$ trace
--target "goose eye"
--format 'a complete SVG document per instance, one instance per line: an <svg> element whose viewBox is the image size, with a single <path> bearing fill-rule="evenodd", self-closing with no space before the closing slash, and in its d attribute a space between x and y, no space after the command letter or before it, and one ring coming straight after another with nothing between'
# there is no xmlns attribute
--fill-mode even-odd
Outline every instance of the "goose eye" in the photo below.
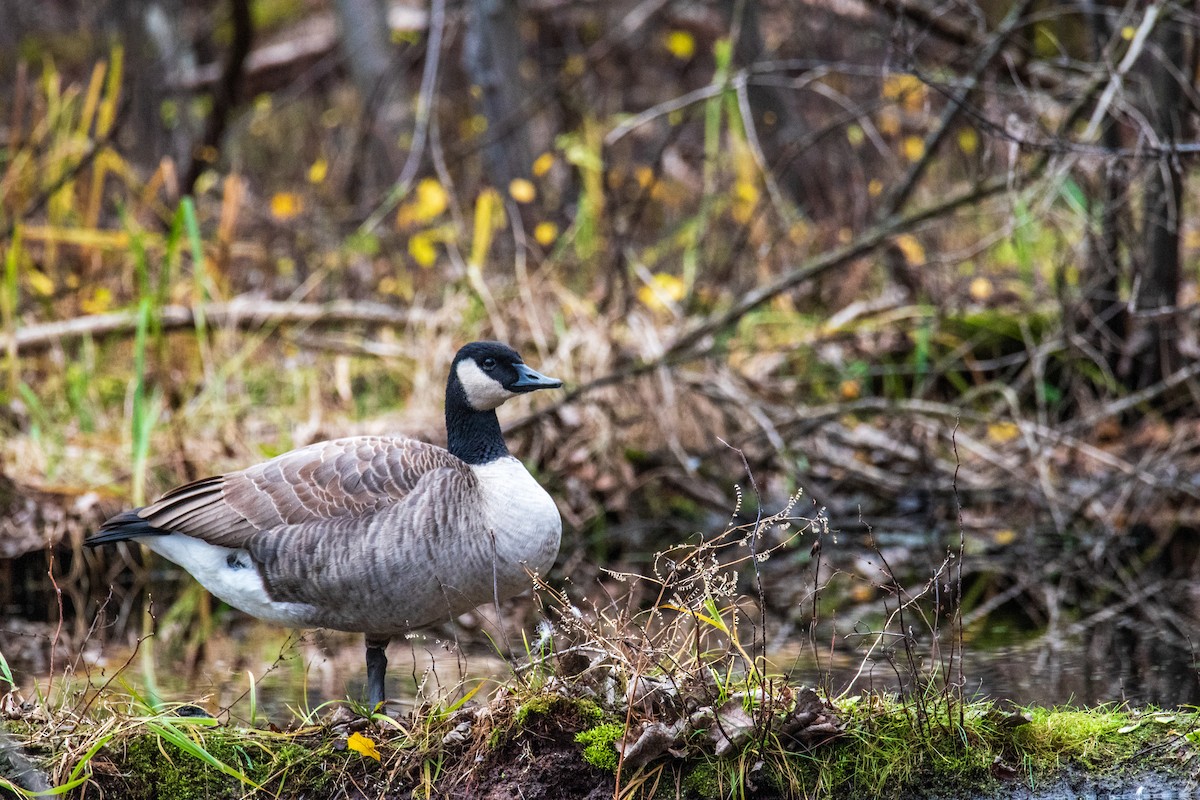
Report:
<svg viewBox="0 0 1200 800"><path fill-rule="evenodd" d="M495 359L496 358L488 357L483 360L482 366L484 370L490 371L495 368L497 363Z"/></svg>

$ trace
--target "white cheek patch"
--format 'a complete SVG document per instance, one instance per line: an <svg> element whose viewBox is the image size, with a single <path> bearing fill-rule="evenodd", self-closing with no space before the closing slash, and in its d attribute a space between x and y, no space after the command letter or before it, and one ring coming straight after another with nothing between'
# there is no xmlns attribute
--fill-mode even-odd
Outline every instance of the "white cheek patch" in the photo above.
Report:
<svg viewBox="0 0 1200 800"><path fill-rule="evenodd" d="M507 390L497 381L484 372L473 359L468 358L460 362L456 369L456 375L465 392L469 404L477 411L493 410L509 399L515 397L516 393Z"/></svg>

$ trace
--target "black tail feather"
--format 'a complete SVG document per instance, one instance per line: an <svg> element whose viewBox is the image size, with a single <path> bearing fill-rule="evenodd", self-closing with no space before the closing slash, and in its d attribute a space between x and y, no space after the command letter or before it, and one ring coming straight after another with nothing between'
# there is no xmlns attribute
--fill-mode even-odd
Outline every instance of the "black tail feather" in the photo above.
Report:
<svg viewBox="0 0 1200 800"><path fill-rule="evenodd" d="M96 533L86 539L83 543L88 546L95 546L114 543L147 536L158 535L166 535L171 532L153 527L148 521L138 516L139 509L132 509L121 513L105 521Z"/></svg>

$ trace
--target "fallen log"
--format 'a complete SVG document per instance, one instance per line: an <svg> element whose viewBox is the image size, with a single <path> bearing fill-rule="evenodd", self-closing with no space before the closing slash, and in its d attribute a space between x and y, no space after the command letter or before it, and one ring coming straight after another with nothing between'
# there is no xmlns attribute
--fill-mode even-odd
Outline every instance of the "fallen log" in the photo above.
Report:
<svg viewBox="0 0 1200 800"><path fill-rule="evenodd" d="M227 302L208 303L197 307L170 304L159 309L158 323L163 330L194 328L201 315L206 325L216 328L254 329L269 325L291 324L330 326L356 324L402 327L425 317L419 309L399 309L379 303L354 301L338 301L327 303L311 303L267 300L257 297L241 296ZM118 334L130 335L136 331L138 311L130 310L86 316L19 327L14 333L0 334L0 352L18 355L41 351L70 340Z"/></svg>

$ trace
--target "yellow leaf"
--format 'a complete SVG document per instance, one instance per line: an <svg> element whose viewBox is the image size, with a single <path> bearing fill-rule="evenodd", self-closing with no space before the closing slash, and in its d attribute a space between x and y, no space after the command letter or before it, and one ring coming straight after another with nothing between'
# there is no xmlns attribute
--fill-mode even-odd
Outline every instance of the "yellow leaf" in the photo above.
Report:
<svg viewBox="0 0 1200 800"><path fill-rule="evenodd" d="M418 183L411 200L401 205L397 212L397 227L403 229L429 222L441 215L448 208L449 194L435 178L425 178Z"/></svg>
<svg viewBox="0 0 1200 800"><path fill-rule="evenodd" d="M871 197L877 197L881 195L883 190L883 182L875 177L868 182L868 192Z"/></svg>
<svg viewBox="0 0 1200 800"><path fill-rule="evenodd" d="M328 161L324 158L319 156L310 166L308 170L307 177L309 183L316 185L323 183L327 177L328 169Z"/></svg>
<svg viewBox="0 0 1200 800"><path fill-rule="evenodd" d="M386 276L379 281L378 288L379 293L394 295L408 301L413 300L415 289L410 271L405 270L394 276Z"/></svg>
<svg viewBox="0 0 1200 800"><path fill-rule="evenodd" d="M987 425L987 437L992 443L1001 444L1009 442L1017 437L1019 433L1019 428L1014 422L1000 422Z"/></svg>
<svg viewBox="0 0 1200 800"><path fill-rule="evenodd" d="M881 94L885 99L894 100L900 102L906 110L917 112L923 110L927 89L925 85L917 76L906 73L899 73L885 76L881 89Z"/></svg>
<svg viewBox="0 0 1200 800"><path fill-rule="evenodd" d="M689 32L681 30L671 30L664 38L664 46L672 55L681 60L690 60L695 54L696 45L694 36Z"/></svg>
<svg viewBox="0 0 1200 800"><path fill-rule="evenodd" d="M960 130L957 137L958 145L961 151L967 155L972 155L977 152L979 144L979 137L977 132L974 128L968 127Z"/></svg>
<svg viewBox="0 0 1200 800"><path fill-rule="evenodd" d="M1017 539L1017 535L1015 531L1011 529L1003 529L993 532L991 537L994 544L1001 546L1009 546Z"/></svg>
<svg viewBox="0 0 1200 800"><path fill-rule="evenodd" d="M738 180L734 187L734 198L731 210L732 217L740 224L746 224L750 222L758 205L760 194L758 187L750 180Z"/></svg>
<svg viewBox="0 0 1200 800"><path fill-rule="evenodd" d="M861 394L861 387L860 382L856 379L842 380L839 386L839 394L843 400L854 400L859 398Z"/></svg>
<svg viewBox="0 0 1200 800"><path fill-rule="evenodd" d="M853 600L857 602L866 602L875 598L875 588L871 584L863 583L857 583L851 589L850 593Z"/></svg>
<svg viewBox="0 0 1200 800"><path fill-rule="evenodd" d="M1128 41L1132 40L1135 35L1136 31L1133 26L1124 26L1121 31L1121 36L1123 40Z"/></svg>
<svg viewBox="0 0 1200 800"><path fill-rule="evenodd" d="M548 247L557 239L558 233L558 226L552 222L541 222L535 226L533 234L535 240L544 247Z"/></svg>
<svg viewBox="0 0 1200 800"><path fill-rule="evenodd" d="M437 260L437 251L435 237L431 231L422 231L410 237L408 243L408 250L413 259L423 268L431 268Z"/></svg>
<svg viewBox="0 0 1200 800"><path fill-rule="evenodd" d="M111 290L106 287L101 287L96 289L92 296L81 301L80 305L83 312L87 314L99 314L107 312L111 308L113 299Z"/></svg>
<svg viewBox="0 0 1200 800"><path fill-rule="evenodd" d="M555 162L555 158L553 154L549 152L545 152L536 158L532 165L531 172L536 177L542 177L552 168Z"/></svg>
<svg viewBox="0 0 1200 800"><path fill-rule="evenodd" d="M523 178L514 178L509 185L509 193L511 197L519 203L526 204L532 202L536 199L536 189L533 183L527 179Z"/></svg>
<svg viewBox="0 0 1200 800"><path fill-rule="evenodd" d="M683 299L686 292L686 286L680 278L670 274L661 272L655 274L650 282L639 289L637 294L640 302L647 307L653 310L665 310L669 304Z"/></svg>
<svg viewBox="0 0 1200 800"><path fill-rule="evenodd" d="M30 286L33 292L41 296L46 297L53 295L55 287L53 280L42 271L34 269L27 273Z"/></svg>
<svg viewBox="0 0 1200 800"><path fill-rule="evenodd" d="M789 241L793 244L798 245L803 245L808 243L812 233L811 226L803 220L798 220L789 227L788 234Z"/></svg>
<svg viewBox="0 0 1200 800"><path fill-rule="evenodd" d="M922 138L914 135L911 135L904 138L902 146L905 158L909 161L918 161L925 153L925 147Z"/></svg>
<svg viewBox="0 0 1200 800"><path fill-rule="evenodd" d="M900 249L908 263L913 265L926 263L926 254L924 248L916 237L910 234L903 234L895 239L896 246Z"/></svg>
<svg viewBox="0 0 1200 800"><path fill-rule="evenodd" d="M865 139L865 133L862 127L856 124L852 124L847 127L846 135L849 142L853 147L857 147L861 145Z"/></svg>
<svg viewBox="0 0 1200 800"><path fill-rule="evenodd" d="M651 167L644 165L639 165L633 170L634 178L640 188L644 189L650 185L654 179L654 172Z"/></svg>
<svg viewBox="0 0 1200 800"><path fill-rule="evenodd" d="M354 732L347 738L347 747L352 750L364 756L380 761L381 757L373 740L366 736L358 732Z"/></svg>
<svg viewBox="0 0 1200 800"><path fill-rule="evenodd" d="M993 283L987 278L982 276L978 276L971 281L969 288L969 293L972 299L978 302L984 302L993 295Z"/></svg>
<svg viewBox="0 0 1200 800"><path fill-rule="evenodd" d="M300 214L303 208L302 198L298 194L287 192L277 192L270 198L270 212L277 220L286 221L294 218Z"/></svg>

